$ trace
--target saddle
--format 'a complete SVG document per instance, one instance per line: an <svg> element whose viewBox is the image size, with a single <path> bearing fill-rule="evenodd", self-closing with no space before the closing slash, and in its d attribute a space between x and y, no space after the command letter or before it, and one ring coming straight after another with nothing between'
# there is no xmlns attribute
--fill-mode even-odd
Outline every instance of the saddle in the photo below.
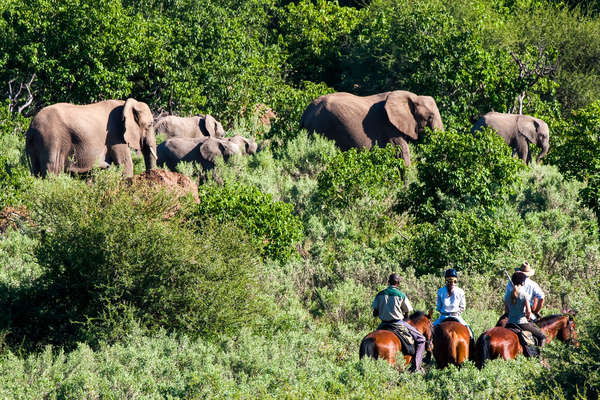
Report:
<svg viewBox="0 0 600 400"><path fill-rule="evenodd" d="M517 325L510 323L506 324L506 328L514 332L518 336L520 344L523 348L524 354L527 357L535 357L539 355L539 351L538 347L539 345L531 332L522 329Z"/></svg>
<svg viewBox="0 0 600 400"><path fill-rule="evenodd" d="M402 350L404 354L414 356L416 351L415 347L414 340L408 328L402 324L383 322L378 326L377 330L385 330L393 332L399 339L402 345Z"/></svg>

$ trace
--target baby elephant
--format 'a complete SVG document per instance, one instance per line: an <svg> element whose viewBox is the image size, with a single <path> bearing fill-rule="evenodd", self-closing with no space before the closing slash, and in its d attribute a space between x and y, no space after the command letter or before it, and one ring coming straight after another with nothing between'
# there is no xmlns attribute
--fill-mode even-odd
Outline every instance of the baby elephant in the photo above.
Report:
<svg viewBox="0 0 600 400"><path fill-rule="evenodd" d="M239 154L239 147L226 140L215 138L202 136L197 138L176 137L168 139L157 147L158 161L158 165L162 166L166 165L170 170L175 171L178 163L182 161L200 163L205 170L213 168L216 157L224 157L226 161L231 155Z"/></svg>
<svg viewBox="0 0 600 400"><path fill-rule="evenodd" d="M223 138L225 134L223 127L215 118L210 115L200 115L189 117L181 117L170 115L158 119L154 126L157 133L164 133L168 138L177 137L195 138L205 136L217 138Z"/></svg>
<svg viewBox="0 0 600 400"><path fill-rule="evenodd" d="M239 148L238 154L248 155L249 154L254 154L257 152L258 146L254 140L246 138L240 135L237 135L232 137L224 139L231 143Z"/></svg>
<svg viewBox="0 0 600 400"><path fill-rule="evenodd" d="M495 130L513 150L513 154L518 154L519 158L528 164L531 160L531 155L529 149L529 143L535 143L541 150L536 160L539 164L540 159L548 153L549 147L549 129L547 124L543 120L527 115L499 113L495 112L489 112L483 116L476 122L471 131L473 132L482 128L489 127Z"/></svg>

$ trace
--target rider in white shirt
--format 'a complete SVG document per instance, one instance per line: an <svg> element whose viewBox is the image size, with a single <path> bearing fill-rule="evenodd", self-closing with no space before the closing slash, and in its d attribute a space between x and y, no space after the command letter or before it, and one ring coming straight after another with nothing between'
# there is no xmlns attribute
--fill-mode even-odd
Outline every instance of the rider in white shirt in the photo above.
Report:
<svg viewBox="0 0 600 400"><path fill-rule="evenodd" d="M440 316L433 324L435 327L449 317L455 318L459 322L469 328L469 329L473 338L473 333L469 325L464 320L461 315L465 310L466 306L465 294L463 290L456 285L458 276L455 269L452 268L445 271L446 285L438 290L437 295L437 305L436 309L440 312Z"/></svg>

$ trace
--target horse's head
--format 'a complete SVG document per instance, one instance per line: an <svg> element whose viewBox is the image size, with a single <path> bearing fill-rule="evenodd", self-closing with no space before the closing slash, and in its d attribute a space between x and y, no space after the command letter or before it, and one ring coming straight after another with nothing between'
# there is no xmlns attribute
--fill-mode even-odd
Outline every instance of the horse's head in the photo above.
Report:
<svg viewBox="0 0 600 400"><path fill-rule="evenodd" d="M557 335L558 339L564 342L572 344L576 347L579 346L577 333L574 319L573 315L567 314L569 315L564 315L564 323L561 327Z"/></svg>
<svg viewBox="0 0 600 400"><path fill-rule="evenodd" d="M433 332L432 317L433 311L430 309L427 314L421 311L417 311L412 314L409 318L408 323L412 325L420 332L425 336L426 342L425 349L428 355L433 351Z"/></svg>

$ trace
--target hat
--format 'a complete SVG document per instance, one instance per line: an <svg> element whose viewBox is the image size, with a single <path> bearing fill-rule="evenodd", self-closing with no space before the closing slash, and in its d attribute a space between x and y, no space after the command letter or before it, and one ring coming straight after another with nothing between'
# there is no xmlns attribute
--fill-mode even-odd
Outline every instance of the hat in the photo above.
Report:
<svg viewBox="0 0 600 400"><path fill-rule="evenodd" d="M453 277L457 277L457 273L455 269L451 268L446 270L444 276L446 277L444 278Z"/></svg>
<svg viewBox="0 0 600 400"><path fill-rule="evenodd" d="M523 273L528 277L533 276L535 272L535 270L531 268L531 267L528 262L523 262L521 266L517 268L515 268L515 271L518 271Z"/></svg>

